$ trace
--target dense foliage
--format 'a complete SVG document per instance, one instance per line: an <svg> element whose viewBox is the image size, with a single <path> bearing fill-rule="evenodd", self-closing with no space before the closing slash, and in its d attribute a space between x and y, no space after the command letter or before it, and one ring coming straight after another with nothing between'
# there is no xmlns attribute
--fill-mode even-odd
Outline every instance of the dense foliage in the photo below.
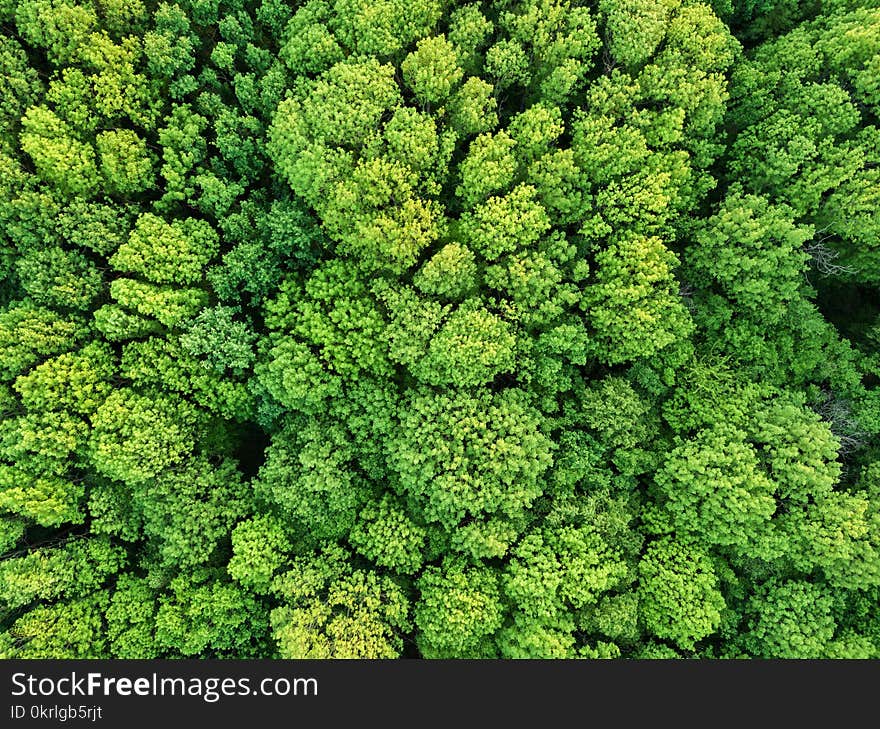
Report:
<svg viewBox="0 0 880 729"><path fill-rule="evenodd" d="M0 657L645 657L879 658L880 652L880 3L872 0L570 0L0 0Z"/></svg>

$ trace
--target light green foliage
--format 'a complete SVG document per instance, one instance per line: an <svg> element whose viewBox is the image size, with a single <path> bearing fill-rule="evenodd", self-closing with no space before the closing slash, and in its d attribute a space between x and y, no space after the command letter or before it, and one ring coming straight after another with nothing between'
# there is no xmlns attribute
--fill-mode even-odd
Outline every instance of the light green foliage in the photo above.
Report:
<svg viewBox="0 0 880 729"><path fill-rule="evenodd" d="M752 655L768 658L827 658L836 627L833 612L833 599L830 593L820 585L798 581L766 584L757 596L753 597L747 610L751 617L748 630L742 639L744 645Z"/></svg>
<svg viewBox="0 0 880 729"><path fill-rule="evenodd" d="M222 377L215 371L205 368L204 363L188 355L182 349L176 338L151 337L141 341L124 344L121 366L121 373L139 387L155 388L162 387L190 398L202 407L224 418L230 418L238 422L247 421L252 415L252 404L251 397L243 383L229 377Z"/></svg>
<svg viewBox="0 0 880 729"><path fill-rule="evenodd" d="M13 462L38 464L59 473L62 471L61 464L80 446L87 429L83 421L64 413L51 412L43 413L37 412L6 420L3 427L3 456Z"/></svg>
<svg viewBox="0 0 880 729"><path fill-rule="evenodd" d="M827 424L813 412L783 398L759 412L756 417L754 438L760 443L766 444L764 458L774 477L780 485L783 498L808 502L810 493L816 496L829 492L838 480L840 473L840 464L837 459L839 443Z"/></svg>
<svg viewBox="0 0 880 729"><path fill-rule="evenodd" d="M440 18L442 11L442 4L436 0L417 0L409 2L402 0L381 0L377 3L364 0L339 0L335 4L336 16L333 24L336 35L351 53L382 57L390 56L419 38L426 36Z"/></svg>
<svg viewBox="0 0 880 729"><path fill-rule="evenodd" d="M525 51L520 44L512 40L503 40L494 44L487 50L485 60L485 70L493 80L496 87L500 90L504 90L511 86L527 84L531 79L528 68L529 60Z"/></svg>
<svg viewBox="0 0 880 729"><path fill-rule="evenodd" d="M208 224L201 220L189 219L168 223L156 216L148 213L139 217L128 239L109 260L117 270L143 275L149 281L160 284L191 284L200 281L204 267L218 251L217 235Z"/></svg>
<svg viewBox="0 0 880 729"><path fill-rule="evenodd" d="M141 0L106 0L101 4L103 20L108 31L113 37L119 37L127 33L142 32L146 24L147 16L147 8Z"/></svg>
<svg viewBox="0 0 880 729"><path fill-rule="evenodd" d="M552 658L573 657L576 643L574 633L584 625L583 618L587 610L597 604L601 595L624 584L631 572L621 553L606 542L597 523L566 519L565 509L548 517L548 526L529 532L514 548L503 578L504 593L514 608L514 624L506 628L499 639L504 658Z"/></svg>
<svg viewBox="0 0 880 729"><path fill-rule="evenodd" d="M488 286L501 292L507 297L507 305L511 307L511 315L527 327L547 328L558 323L560 333L566 329L573 349L578 349L578 338L570 328L582 330L583 326L579 318L575 320L565 316L582 297L574 281L583 280L586 274L585 261L575 261L576 249L565 240L564 236L556 234L541 241L529 249L501 257L498 262L486 267L484 279ZM543 344L548 344L553 335L549 332ZM566 322L559 321L568 318Z"/></svg>
<svg viewBox="0 0 880 729"><path fill-rule="evenodd" d="M394 658L399 656L403 647L401 633L411 628L409 600L399 586L389 576L352 568L348 561L346 552L339 547L327 545L320 553L295 560L291 569L279 576L276 582L283 604L271 612L272 631L281 657L297 659L320 658Z"/></svg>
<svg viewBox="0 0 880 729"><path fill-rule="evenodd" d="M658 433L658 424L652 411L650 401L639 394L628 381L617 377L607 377L589 388L576 390L578 401L567 408L563 422L568 427L588 430L596 435L589 448L595 451L597 456L602 453L619 473L635 475L654 470L655 466L652 442Z"/></svg>
<svg viewBox="0 0 880 729"><path fill-rule="evenodd" d="M336 423L314 419L303 422L291 421L276 435L266 453L266 463L261 467L259 488L265 492L267 497L318 538L338 538L347 534L353 525L359 511L370 495L371 486L352 465L355 454L352 441L345 428Z"/></svg>
<svg viewBox="0 0 880 729"><path fill-rule="evenodd" d="M160 114L159 107L160 101L157 97L155 88L144 75L137 72L141 53L141 42L135 37L129 35L116 44L106 33L92 33L81 51L82 65L92 73L89 79L97 114L111 122L115 122L126 117L144 129L153 130Z"/></svg>
<svg viewBox="0 0 880 729"><path fill-rule="evenodd" d="M285 64L293 71L301 74L322 72L343 58L343 51L333 34L327 26L326 22L331 15L330 3L313 0L300 6L287 25L285 31L285 40L280 50L280 55Z"/></svg>
<svg viewBox="0 0 880 729"><path fill-rule="evenodd" d="M94 321L96 329L110 342L115 342L130 339L135 339L160 332L162 328L161 324L154 319L149 319L134 313L130 312L115 304L106 304L94 312Z"/></svg>
<svg viewBox="0 0 880 729"><path fill-rule="evenodd" d="M132 318L130 313L135 312L145 317L153 318L166 327L177 326L192 318L208 301L207 291L197 288L181 288L171 285L159 285L127 278L119 278L112 281L110 288L110 296L123 307L129 310L129 316L120 315L115 309L109 309L104 325L111 333L108 338L115 339L127 338L124 334L126 326L134 325L130 337L139 337L151 331L154 326L142 322L141 318ZM133 261L134 265L141 265L141 261ZM177 276L169 268L169 275Z"/></svg>
<svg viewBox="0 0 880 729"><path fill-rule="evenodd" d="M183 400L153 393L146 396L129 389L120 389L110 394L92 417L92 432L89 444L89 458L99 472L111 478L132 483L143 482L160 474L164 469L180 464L193 447L196 416L194 409Z"/></svg>
<svg viewBox="0 0 880 729"><path fill-rule="evenodd" d="M439 239L444 232L445 224L438 206L434 203L416 196L411 183L411 171L401 163L379 157L357 166L349 179L338 182L334 189L330 205L322 215L329 232L342 243L343 249L363 261L366 268L388 270L399 274L413 265L423 250Z"/></svg>
<svg viewBox="0 0 880 729"><path fill-rule="evenodd" d="M6 610L15 610L38 601L51 602L61 597L71 598L84 597L99 588L109 575L115 574L126 562L123 550L110 544L108 540L99 538L72 540L58 547L38 549L21 556L14 556L0 562L0 585Z"/></svg>
<svg viewBox="0 0 880 729"><path fill-rule="evenodd" d="M401 486L419 505L421 512L428 521L436 521L451 531L465 517L479 517L485 514L515 515L532 503L542 492L541 475L552 462L552 442L540 431L541 417L528 404L522 392L509 388L498 395L483 394L471 395L464 391L441 393L430 391L416 392L400 413L400 430L391 445L389 457L400 477Z"/></svg>
<svg viewBox="0 0 880 729"><path fill-rule="evenodd" d="M39 304L65 309L88 309L104 287L100 271L80 252L67 250L58 246L51 247L32 249L16 261L16 270L22 287L33 301Z"/></svg>
<svg viewBox="0 0 880 729"><path fill-rule="evenodd" d="M389 155L405 164L412 170L423 174L426 178L423 183L425 188L435 189L432 166L436 163L439 152L440 140L437 135L436 122L428 115L407 107L399 107L394 112L383 130L383 135Z"/></svg>
<svg viewBox="0 0 880 729"><path fill-rule="evenodd" d="M871 162L877 150L876 91L869 65L879 52L877 30L880 20L876 7L846 11L845 6L831 11L816 22L803 25L762 44L751 59L741 65L733 77L734 106L732 116L743 130L731 146L732 168L747 190L776 198L793 208L796 221L810 224L823 233L823 240L839 258L830 272L876 283L877 169Z"/></svg>
<svg viewBox="0 0 880 729"><path fill-rule="evenodd" d="M415 50L406 57L401 65L401 69L404 79L419 101L424 104L440 104L448 98L455 87L461 80L463 73L457 62L457 56L454 46L443 36L421 39Z"/></svg>
<svg viewBox="0 0 880 729"><path fill-rule="evenodd" d="M593 57L600 45L596 24L588 8L578 7L567 1L537 2L533 0L523 0L512 4L501 13L500 23L509 38L501 39L486 51L486 72L497 77L501 86L516 84L530 84L526 94L546 99L551 104L563 103L580 90L592 66Z"/></svg>
<svg viewBox="0 0 880 729"><path fill-rule="evenodd" d="M129 229L129 219L132 214L131 207L122 205L110 206L92 202L74 201L57 213L56 225L61 236L72 245L86 250L90 250L103 257L115 250L127 237Z"/></svg>
<svg viewBox="0 0 880 729"><path fill-rule="evenodd" d="M650 543L639 565L641 614L649 631L660 638L670 640L682 649L692 650L695 643L711 635L721 625L721 612L725 607L724 599L718 589L718 581L711 562L705 554L691 546L668 538Z"/></svg>
<svg viewBox="0 0 880 729"><path fill-rule="evenodd" d="M54 105L54 112L73 130L89 135L97 133L99 118L95 108L94 97L88 75L78 68L67 68L62 71L60 77L52 80L47 89L45 98Z"/></svg>
<svg viewBox="0 0 880 729"><path fill-rule="evenodd" d="M32 520L39 525L47 527L56 527L65 523L82 523L84 515L80 507L84 489L82 485L67 477L67 463L60 464L35 462L31 458L20 465L12 466L0 463L0 507L9 512Z"/></svg>
<svg viewBox="0 0 880 729"><path fill-rule="evenodd" d="M53 660L106 658L106 639L102 617L108 601L106 593L98 592L88 596L50 605L40 605L19 617L0 638L0 657L7 659L46 659Z"/></svg>
<svg viewBox="0 0 880 729"><path fill-rule="evenodd" d="M677 534L691 533L710 544L722 547L734 547L750 556L766 557L769 548L767 544L769 522L777 507L774 484L761 470L758 451L746 441L745 433L719 423L713 429L701 431L692 439L680 445L669 454L655 480L665 499L665 505L671 514Z"/></svg>
<svg viewBox="0 0 880 729"><path fill-rule="evenodd" d="M107 631L106 631L110 652L114 658L129 659L149 659L161 657L162 649L155 641L155 617L157 606L156 593L145 580L128 573L120 575L106 611Z"/></svg>
<svg viewBox="0 0 880 729"><path fill-rule="evenodd" d="M643 63L652 56L665 35L670 13L676 10L682 0L664 0L660 3L649 0L603 0L598 4L604 20L609 49L614 59L626 67L636 66Z"/></svg>
<svg viewBox="0 0 880 729"><path fill-rule="evenodd" d="M87 39L89 34L97 25L97 18L94 9L88 4L80 4L63 0L28 0L17 4L15 15L16 26L24 39L30 44L45 50L51 59L57 63L68 63Z"/></svg>
<svg viewBox="0 0 880 729"><path fill-rule="evenodd" d="M808 228L795 226L792 222L793 211L787 207L773 208L764 199L754 196L743 196L736 191L729 191L722 207L695 236L696 245L689 250L688 275L690 283L706 289L715 283L727 298L735 303L739 309L753 317L773 323L785 317L788 302L798 297L804 283L803 276L809 256L803 246L813 235Z"/></svg>
<svg viewBox="0 0 880 729"><path fill-rule="evenodd" d="M316 415L325 408L328 399L341 395L341 380L339 376L332 375L327 372L320 358L312 352L308 346L291 338L286 338L270 351L271 360L267 363L261 363L254 369L261 385L281 405L292 410Z"/></svg>
<svg viewBox="0 0 880 729"><path fill-rule="evenodd" d="M409 125L416 136L431 131L412 114L394 114L386 127L386 136L390 154L375 155L374 150L382 119L400 105L402 97L394 81L394 68L372 59L337 63L307 88L308 94L287 98L279 107L269 133L268 150L282 176L318 211L328 233L341 244L343 250L361 259L365 267L400 272L414 264L422 250L440 237L445 226L438 205L419 196L414 176L426 164L422 154L433 145L411 145L404 130Z"/></svg>
<svg viewBox="0 0 880 729"><path fill-rule="evenodd" d="M493 636L503 623L504 615L498 578L491 569L483 567L468 567L455 559L446 559L441 567L428 567L418 582L420 597L415 607L415 623L419 631L417 639L420 651L425 658L491 658L496 656L496 650L492 640Z"/></svg>
<svg viewBox="0 0 880 729"><path fill-rule="evenodd" d="M27 521L21 518L9 515L5 515L0 521L0 553L4 554L12 550L24 535L27 527Z"/></svg>
<svg viewBox="0 0 880 729"><path fill-rule="evenodd" d="M515 152L518 159L523 163L527 164L533 162L552 150L555 144L564 131L564 127L559 107L549 107L539 103L532 106L514 117L509 124L508 130L516 145Z"/></svg>
<svg viewBox="0 0 880 729"><path fill-rule="evenodd" d="M174 651L184 656L210 655L215 657L252 656L265 650L264 644L268 627L265 612L256 600L233 584L212 578L209 573L196 572L192 574L182 573L171 582L169 592L161 597L155 620L157 643L165 649Z"/></svg>
<svg viewBox="0 0 880 729"><path fill-rule="evenodd" d="M94 148L89 144L76 138L68 125L49 109L41 106L31 108L22 119L21 147L30 156L40 176L62 194L89 196L95 193L98 183L98 172Z"/></svg>
<svg viewBox="0 0 880 729"><path fill-rule="evenodd" d="M247 493L233 462L227 460L216 465L203 458L192 459L175 471L161 473L155 478L137 484L133 491L133 505L142 518L142 534L149 540L158 557L160 563L187 571L200 565L213 562L226 551L232 526L245 512Z"/></svg>
<svg viewBox="0 0 880 729"><path fill-rule="evenodd" d="M4 35L0 40L0 103L0 139L3 145L13 145L20 119L26 109L33 105L42 89L42 84L36 70L29 67L26 53L20 44L14 39Z"/></svg>
<svg viewBox="0 0 880 729"><path fill-rule="evenodd" d="M465 242L477 253L489 261L493 261L503 254L533 245L551 227L545 210L535 199L535 189L527 185L519 185L506 195L492 197L474 208L473 212L462 217L460 229Z"/></svg>
<svg viewBox="0 0 880 729"><path fill-rule="evenodd" d="M688 314L678 296L677 285L672 272L677 262L674 254L656 237L627 236L597 254L596 282L585 289L582 303L587 319L595 331L594 336L598 343L598 356L604 362L615 364L652 355L689 335L692 326Z"/></svg>
<svg viewBox="0 0 880 729"><path fill-rule="evenodd" d="M577 166L572 149L561 149L545 153L529 166L527 179L536 189L539 200L554 223L566 224L578 221L584 217L589 198L587 194L589 187L583 172Z"/></svg>
<svg viewBox="0 0 880 729"><path fill-rule="evenodd" d="M153 166L145 143L132 131L123 129L99 133L96 139L96 149L102 175L110 191L124 196L145 191L153 186Z"/></svg>
<svg viewBox="0 0 880 729"><path fill-rule="evenodd" d="M462 298L476 289L478 272L474 254L465 246L453 242L446 245L435 254L418 270L413 279L415 286L424 293L454 300Z"/></svg>
<svg viewBox="0 0 880 729"><path fill-rule="evenodd" d="M269 151L280 173L285 176L293 188L313 205L319 207L323 184L339 178L347 161L345 154L332 154L336 145L363 145L367 134L377 129L383 113L397 103L400 96L393 79L393 67L365 61L360 63L344 62L337 63L312 85L307 98L290 97L280 104L269 133Z"/></svg>
<svg viewBox="0 0 880 729"><path fill-rule="evenodd" d="M495 128L498 123L496 98L494 98L492 85L477 77L471 76L460 87L450 102L450 119L453 129L461 135L466 136L490 131Z"/></svg>
<svg viewBox="0 0 880 729"><path fill-rule="evenodd" d="M270 515L261 515L239 523L232 533L232 555L227 568L230 575L241 584L257 592L266 592L270 586L274 575L286 563L291 547L282 522Z"/></svg>
<svg viewBox="0 0 880 729"><path fill-rule="evenodd" d="M457 188L457 193L468 208L483 200L491 193L505 191L513 180L517 168L516 161L512 151L516 143L504 130L494 134L482 134L472 141L469 147L467 156L461 163L462 184Z"/></svg>
<svg viewBox="0 0 880 729"><path fill-rule="evenodd" d="M366 277L351 263L340 259L323 265L315 270L301 291L293 278L282 284L278 297L266 305L267 324L274 329L288 330L312 347L332 372L348 377L355 377L362 371L384 374L388 371L387 356L382 346L376 346L386 325L375 299L371 294Z"/></svg>
<svg viewBox="0 0 880 729"><path fill-rule="evenodd" d="M190 34L191 24L183 9L177 4L160 3L155 13L156 30L149 30L144 35L143 41L148 70L154 75L172 77L191 69L194 64L194 39Z"/></svg>
<svg viewBox="0 0 880 729"><path fill-rule="evenodd" d="M213 369L222 374L228 369L236 374L244 374L256 358L253 347L257 337L247 323L233 318L240 312L236 307L218 306L201 311L193 321L189 329L180 339L182 347L191 355L203 360L205 367Z"/></svg>
<svg viewBox="0 0 880 729"><path fill-rule="evenodd" d="M479 52L485 47L493 30L493 24L484 16L478 3L467 3L453 9L450 14L448 38L454 46L462 68L469 73L478 72L481 59Z"/></svg>
<svg viewBox="0 0 880 729"><path fill-rule="evenodd" d="M511 371L514 365L513 354L515 339L506 323L477 303L470 305L466 301L451 315L432 339L423 366L430 374L424 380L463 386L483 384L491 380L499 374Z"/></svg>
<svg viewBox="0 0 880 729"><path fill-rule="evenodd" d="M91 519L91 531L95 534L116 537L125 542L135 542L139 539L141 526L140 514L134 509L129 487L121 482L113 481L105 477L93 476L90 480L87 507L87 512Z"/></svg>
<svg viewBox="0 0 880 729"><path fill-rule="evenodd" d="M161 168L161 174L164 179L164 192L162 200L164 206L169 206L175 202L184 200L195 191L187 177L204 158L207 150L203 135L208 123L204 116L194 112L188 105L175 105L165 120L165 125L159 129L159 141L162 147L163 164Z"/></svg>
<svg viewBox="0 0 880 729"><path fill-rule="evenodd" d="M368 503L361 511L357 521L348 538L353 547L381 567L385 567L403 574L410 574L417 571L423 565L426 530L411 520L396 499L387 494L377 502Z"/></svg>
<svg viewBox="0 0 880 729"><path fill-rule="evenodd" d="M0 315L0 378L11 379L24 372L45 357L69 350L86 334L87 328L76 318L67 318L50 309L37 306L27 300L8 306Z"/></svg>
<svg viewBox="0 0 880 729"><path fill-rule="evenodd" d="M729 411L733 423L716 423L677 445L658 471L654 481L671 527L678 533L731 555L772 561L783 559L808 573L819 566L833 582L849 585L853 580L868 583L875 579L869 565L876 552L876 539L869 524L867 504L861 496L833 490L840 476L839 443L827 424L792 398L780 397L747 413Z"/></svg>
<svg viewBox="0 0 880 729"><path fill-rule="evenodd" d="M68 352L47 360L26 374L17 378L13 386L21 398L22 404L31 411L67 410L80 415L89 416L95 412L112 390L112 380L116 369L112 353L107 346L99 342L92 342L75 352Z"/></svg>

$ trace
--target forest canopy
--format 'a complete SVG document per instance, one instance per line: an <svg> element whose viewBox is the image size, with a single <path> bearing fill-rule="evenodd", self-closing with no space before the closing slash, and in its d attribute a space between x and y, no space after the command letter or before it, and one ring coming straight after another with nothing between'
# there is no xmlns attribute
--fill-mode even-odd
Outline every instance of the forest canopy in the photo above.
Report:
<svg viewBox="0 0 880 729"><path fill-rule="evenodd" d="M0 658L880 658L880 3L873 0L0 0Z"/></svg>

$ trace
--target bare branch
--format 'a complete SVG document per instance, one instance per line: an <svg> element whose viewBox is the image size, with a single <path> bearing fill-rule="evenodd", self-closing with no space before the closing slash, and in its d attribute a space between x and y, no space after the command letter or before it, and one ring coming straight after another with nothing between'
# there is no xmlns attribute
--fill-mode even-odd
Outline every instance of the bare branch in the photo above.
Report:
<svg viewBox="0 0 880 729"><path fill-rule="evenodd" d="M824 243L830 236L826 236L807 244L804 248L805 252L809 254L811 265L821 274L825 277L847 275L847 276L855 274L857 270L849 266L842 265L835 262L839 257L839 252L831 248Z"/></svg>

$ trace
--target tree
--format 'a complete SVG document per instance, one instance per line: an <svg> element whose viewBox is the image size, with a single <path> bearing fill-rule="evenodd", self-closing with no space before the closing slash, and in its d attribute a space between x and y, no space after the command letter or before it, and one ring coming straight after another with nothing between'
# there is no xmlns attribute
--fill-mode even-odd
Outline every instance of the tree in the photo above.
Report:
<svg viewBox="0 0 880 729"><path fill-rule="evenodd" d="M369 571L352 569L344 550L334 545L325 545L320 552L294 560L292 567L277 578L277 589L284 603L271 612L273 634L282 658L396 658L402 651L401 633L410 629L409 602L403 590L388 576Z"/></svg>
<svg viewBox="0 0 880 729"><path fill-rule="evenodd" d="M240 313L236 307L219 306L202 310L192 322L189 329L180 339L183 349L193 356L201 359L206 367L222 374L228 369L237 374L241 375L248 371L255 358L254 346L257 336L246 322L233 318Z"/></svg>
<svg viewBox="0 0 880 729"><path fill-rule="evenodd" d="M257 487L271 503L275 503L316 539L333 539L342 537L349 533L361 508L371 496L373 485L362 476L354 466L355 452L351 438L342 425L331 420L315 418L310 420L290 419L274 437L266 453L266 461L260 470L260 480Z"/></svg>
<svg viewBox="0 0 880 729"><path fill-rule="evenodd" d="M627 68L639 66L652 57L666 34L670 14L678 9L680 0L667 0L661 3L654 3L635 0L608 0L600 3L600 10L605 21L609 50L614 59Z"/></svg>
<svg viewBox="0 0 880 729"><path fill-rule="evenodd" d="M92 539L74 539L53 548L41 548L20 556L14 556L0 563L0 583L3 587L3 600L5 611L12 612L20 608L38 602L50 603L61 598L78 598L90 595L125 565L126 555L122 549L111 544L107 539L96 538Z"/></svg>
<svg viewBox="0 0 880 729"><path fill-rule="evenodd" d="M159 567L171 567L177 570L188 571L207 564L215 564L226 555L233 526L248 510L248 494L242 483L234 462L225 460L216 465L203 457L191 459L175 471L162 473L158 478L138 483L132 490L132 502L142 521L142 535L148 541Z"/></svg>
<svg viewBox="0 0 880 729"><path fill-rule="evenodd" d="M23 300L9 305L0 315L0 375L5 379L11 379L26 371L38 363L42 358L67 351L87 335L88 328L80 318L74 316L66 317L51 309L39 306L28 300Z"/></svg>
<svg viewBox="0 0 880 729"><path fill-rule="evenodd" d="M264 653L268 627L265 611L255 599L235 585L216 577L209 571L200 570L191 574L181 573L171 581L168 591L160 596L155 621L157 642L164 648L184 656L211 655L221 658L225 656L252 656Z"/></svg>
<svg viewBox="0 0 880 729"><path fill-rule="evenodd" d="M157 607L157 594L145 579L137 577L130 573L120 574L106 610L107 632L110 653L114 658L131 659L152 659L162 657L163 647L156 642L155 631L155 618Z"/></svg>
<svg viewBox="0 0 880 729"><path fill-rule="evenodd" d="M231 577L244 586L260 594L270 592L274 575L288 563L288 557L293 548L286 532L284 522L270 514L264 514L243 521L236 525L232 533L232 557L228 563L227 570Z"/></svg>
<svg viewBox="0 0 880 729"><path fill-rule="evenodd" d="M375 562L378 566L388 568L402 574L411 574L419 570L424 562L425 543L427 536L426 529L413 521L408 515L399 500L386 493L380 500L367 503L359 514L358 519L348 537L349 542L357 551Z"/></svg>
<svg viewBox="0 0 880 729"><path fill-rule="evenodd" d="M43 89L42 83L36 70L28 66L28 59L24 48L14 39L4 35L0 40L0 98L4 99L0 105L0 138L4 147L14 146L20 120L26 109L34 104Z"/></svg>
<svg viewBox="0 0 880 729"><path fill-rule="evenodd" d="M532 530L520 540L514 549L503 576L504 593L512 607L513 624L505 627L499 638L503 658L553 658L574 657L577 642L575 634L585 627L584 617L588 609L597 605L601 595L626 584L631 572L621 553L606 543L596 524L571 518L571 504L566 504L559 512L550 515L543 526Z"/></svg>
<svg viewBox="0 0 880 729"><path fill-rule="evenodd" d="M684 650L693 650L697 642L713 634L720 626L725 602L718 588L718 581L711 560L699 549L669 538L650 542L639 565L641 614L649 631L660 638L670 640Z"/></svg>
<svg viewBox="0 0 880 729"><path fill-rule="evenodd" d="M107 648L102 617L107 603L107 593L97 592L89 596L49 605L40 605L19 617L6 632L0 635L0 657L12 659L45 659L54 660L107 658Z"/></svg>
<svg viewBox="0 0 880 729"><path fill-rule="evenodd" d="M198 418L194 408L179 398L153 393L146 395L130 389L120 389L111 393L92 416L92 430L88 446L89 459L99 472L111 478L134 484L153 478L167 468L181 464L194 447L195 431Z"/></svg>
<svg viewBox="0 0 880 729"><path fill-rule="evenodd" d="M32 248L16 260L16 271L22 288L36 304L62 309L87 310L102 292L104 285L101 273L85 255L78 251L71 251L59 246L51 246L44 248Z"/></svg>
<svg viewBox="0 0 880 729"><path fill-rule="evenodd" d="M462 217L460 228L464 241L487 261L494 261L503 254L531 246L551 227L545 209L535 201L535 189L527 185L519 185L505 196L492 196L483 203L475 207L474 211Z"/></svg>
<svg viewBox="0 0 880 729"><path fill-rule="evenodd" d="M62 195L89 197L95 193L98 185L98 172L94 148L89 144L78 139L68 125L53 112L44 106L30 108L22 120L21 147L30 156L39 176Z"/></svg>
<svg viewBox="0 0 880 729"><path fill-rule="evenodd" d="M739 190L728 190L721 208L694 237L696 244L688 249L688 281L704 290L713 284L745 314L772 324L784 319L790 301L800 296L804 282L803 277L809 257L803 245L813 236L809 228L795 226L792 221L793 211L785 206L776 208L760 197L743 195Z"/></svg>
<svg viewBox="0 0 880 729"><path fill-rule="evenodd" d="M148 152L145 142L132 131L123 129L103 132L96 137L96 150L100 165L100 170L108 190L124 196L142 192L152 187L154 182L153 162Z"/></svg>
<svg viewBox="0 0 880 729"><path fill-rule="evenodd" d="M461 561L449 558L439 567L428 567L418 582L420 597L414 610L418 647L425 658L489 658L497 656L492 638L503 622L504 614L497 576L488 568L475 566L469 567Z"/></svg>
<svg viewBox="0 0 880 729"><path fill-rule="evenodd" d="M464 519L496 514L514 516L533 502L542 492L540 477L552 462L552 443L542 432L540 415L529 406L524 393L509 389L497 395L484 394L472 395L465 391L437 392L429 390L416 391L400 414L400 430L389 445L389 460L399 475L401 487L428 521L439 522L446 530L453 530Z"/></svg>
<svg viewBox="0 0 880 729"><path fill-rule="evenodd" d="M749 613L753 616L747 633L743 636L742 643L750 654L764 657L787 658L827 658L829 645L833 639L836 627L833 612L833 600L830 594L820 586L807 582L791 581L780 583L775 582L764 585L762 590L751 599Z"/></svg>
<svg viewBox="0 0 880 729"><path fill-rule="evenodd" d="M439 104L447 99L462 78L463 72L458 64L455 47L443 36L424 38L417 43L416 50L407 55L400 67L405 81L422 104Z"/></svg>
<svg viewBox="0 0 880 729"><path fill-rule="evenodd" d="M689 335L692 326L687 312L677 295L677 287L672 271L676 263L675 255L656 237L627 236L597 254L596 282L585 289L581 305L594 331L599 359L609 364L617 364L642 357L649 357Z"/></svg>
<svg viewBox="0 0 880 729"><path fill-rule="evenodd" d="M155 215L147 213L138 218L127 242L123 243L110 259L110 263L118 270L143 275L148 281L159 284L191 284L201 280L203 269L219 249L216 233L202 220L190 219L168 223Z"/></svg>
<svg viewBox="0 0 880 729"><path fill-rule="evenodd" d="M112 390L112 382L116 369L113 354L109 347L100 342L91 342L75 352L68 352L47 360L15 380L13 387L20 397L24 407L33 412L59 410L66 410L84 416L91 416L103 402Z"/></svg>
<svg viewBox="0 0 880 729"><path fill-rule="evenodd" d="M769 533L770 521L777 509L776 486L761 470L758 451L746 439L746 435L741 431L719 424L711 429L700 431L695 438L680 445L671 452L655 479L677 534L689 533L713 546L734 548L750 556L768 559L777 556L774 542Z"/></svg>

